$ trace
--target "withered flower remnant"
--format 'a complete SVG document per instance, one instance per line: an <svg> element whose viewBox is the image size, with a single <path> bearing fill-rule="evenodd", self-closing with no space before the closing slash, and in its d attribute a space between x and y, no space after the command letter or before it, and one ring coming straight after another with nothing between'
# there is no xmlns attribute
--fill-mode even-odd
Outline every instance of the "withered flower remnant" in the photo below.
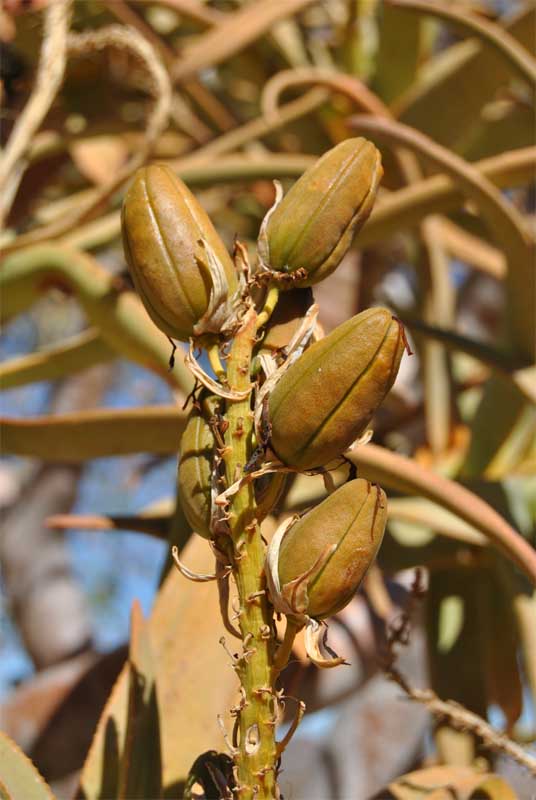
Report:
<svg viewBox="0 0 536 800"><path fill-rule="evenodd" d="M300 270L307 274L298 280L288 286L310 286L322 280L336 269L352 242L353 238L369 217L383 172L380 153L370 141L360 137L345 140L327 152L310 168L304 173L283 198L266 216L259 236L258 249L263 266L275 272L294 273Z"/></svg>
<svg viewBox="0 0 536 800"><path fill-rule="evenodd" d="M275 535L269 547L267 562L267 573L271 599L276 609L303 624L307 617L319 620L332 615L343 608L350 601L375 558L382 541L387 517L387 503L385 494L381 488L363 479L355 479L343 485L283 532L281 536Z"/></svg>
<svg viewBox="0 0 536 800"><path fill-rule="evenodd" d="M133 281L147 311L155 324L171 338L186 341L192 336L207 333L220 333L231 316L231 299L239 286L233 262L207 214L185 184L166 165L152 164L138 170L125 197L122 210L122 233L125 254Z"/></svg>
<svg viewBox="0 0 536 800"><path fill-rule="evenodd" d="M362 312L339 326L326 337L314 343L282 376L270 395L269 406L269 417L271 425L271 448L283 463L296 469L305 470L324 465L341 455L365 430L375 411L382 402L395 380L405 345L403 326L386 308L372 308Z"/></svg>

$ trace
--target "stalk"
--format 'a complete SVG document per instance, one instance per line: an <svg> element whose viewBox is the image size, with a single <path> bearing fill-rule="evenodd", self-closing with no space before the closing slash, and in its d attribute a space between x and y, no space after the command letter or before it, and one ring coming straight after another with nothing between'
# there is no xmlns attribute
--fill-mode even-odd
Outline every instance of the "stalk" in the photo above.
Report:
<svg viewBox="0 0 536 800"><path fill-rule="evenodd" d="M272 669L275 640L272 612L265 593L266 586L264 572L265 548L256 517L256 507L253 485L248 484L232 497L229 509L229 523L234 550L233 573L239 595L239 613L238 622L242 638L242 653L236 658L234 666L241 683L241 700L237 712L238 742L233 742L237 750L235 755L237 795L245 800L263 800L276 797L276 767L277 755L275 739L277 708L272 681ZM253 449L253 416L248 399L228 402L224 460L228 486L240 478ZM251 308L234 340L227 364L227 379L231 389L241 391L249 388L252 350L256 340L256 312Z"/></svg>

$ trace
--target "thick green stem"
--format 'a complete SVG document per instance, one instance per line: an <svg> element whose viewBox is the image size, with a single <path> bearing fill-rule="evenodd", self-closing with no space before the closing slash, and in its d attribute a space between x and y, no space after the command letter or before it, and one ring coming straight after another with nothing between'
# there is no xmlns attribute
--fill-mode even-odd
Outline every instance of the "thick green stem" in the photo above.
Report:
<svg viewBox="0 0 536 800"><path fill-rule="evenodd" d="M264 569L265 549L256 515L255 495L252 484L248 484L232 497L229 509L229 522L234 548L234 565L233 572L239 596L239 625L243 642L243 649L235 665L242 687L239 717L239 735L238 752L235 758L237 769L237 796L246 800L263 800L276 797L276 759L275 729L277 712L272 680L272 666L275 641L272 610L266 598ZM249 399L228 402L227 411L228 428L226 434L225 464L227 481L230 485L240 478L252 451L253 417ZM248 388L250 381L251 356L256 334L256 314L252 308L247 314L240 330L235 337L227 365L227 378L231 389L241 391Z"/></svg>

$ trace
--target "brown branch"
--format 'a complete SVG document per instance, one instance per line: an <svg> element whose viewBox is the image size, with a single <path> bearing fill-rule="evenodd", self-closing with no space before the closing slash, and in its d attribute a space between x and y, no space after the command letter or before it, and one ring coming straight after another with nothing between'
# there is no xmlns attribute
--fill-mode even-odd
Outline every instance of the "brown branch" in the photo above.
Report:
<svg viewBox="0 0 536 800"><path fill-rule="evenodd" d="M458 730L471 732L480 738L486 746L511 758L529 770L531 774L536 776L536 759L508 737L493 728L482 718L454 701L443 701L431 690L421 690L413 688L395 666L391 665L387 672L388 677L400 686L409 698L424 705L435 717L447 721Z"/></svg>
<svg viewBox="0 0 536 800"><path fill-rule="evenodd" d="M429 712L439 719L446 720L457 730L468 731L479 737L486 746L511 758L529 770L531 774L536 775L536 759L504 734L496 730L484 719L455 701L440 699L431 689L423 690L414 688L398 668L396 664L397 655L396 650L397 645L406 646L409 642L411 627L411 619L416 605L426 593L422 579L422 572L418 567L415 571L415 578L410 590L408 605L400 617L390 623L387 629L384 669L386 676L398 685L411 700L425 705Z"/></svg>

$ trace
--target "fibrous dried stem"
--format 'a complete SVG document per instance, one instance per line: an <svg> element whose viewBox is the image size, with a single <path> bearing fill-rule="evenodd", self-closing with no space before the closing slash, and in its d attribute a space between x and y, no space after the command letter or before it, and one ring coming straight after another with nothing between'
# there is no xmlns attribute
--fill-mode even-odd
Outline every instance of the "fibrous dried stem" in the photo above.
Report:
<svg viewBox="0 0 536 800"><path fill-rule="evenodd" d="M0 211L0 222L8 211L14 198L25 168L24 156L35 134L48 111L62 83L67 59L67 41L70 18L71 0L56 0L45 10L43 41L37 73L35 85L29 100L19 117L12 131L0 164L0 186L3 190Z"/></svg>
<svg viewBox="0 0 536 800"><path fill-rule="evenodd" d="M391 666L388 672L389 677L397 683L411 699L426 706L430 713L442 720L446 720L454 727L460 730L471 732L480 738L487 747L508 756L529 770L531 774L536 776L536 759L511 739L493 728L482 718L456 702L442 700L431 690L420 690L412 687L396 667Z"/></svg>

